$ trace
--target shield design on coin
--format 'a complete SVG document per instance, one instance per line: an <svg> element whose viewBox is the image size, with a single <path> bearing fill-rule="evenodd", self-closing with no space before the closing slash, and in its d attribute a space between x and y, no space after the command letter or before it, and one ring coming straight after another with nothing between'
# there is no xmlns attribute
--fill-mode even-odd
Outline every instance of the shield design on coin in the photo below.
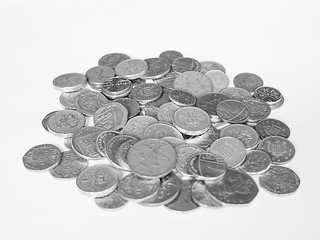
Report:
<svg viewBox="0 0 320 240"><path fill-rule="evenodd" d="M272 141L267 141L268 145L267 150L268 148L268 152L269 152L274 156L278 158L279 157L285 154L287 150L286 142L282 141L284 142L277 141L274 143L270 142Z"/></svg>

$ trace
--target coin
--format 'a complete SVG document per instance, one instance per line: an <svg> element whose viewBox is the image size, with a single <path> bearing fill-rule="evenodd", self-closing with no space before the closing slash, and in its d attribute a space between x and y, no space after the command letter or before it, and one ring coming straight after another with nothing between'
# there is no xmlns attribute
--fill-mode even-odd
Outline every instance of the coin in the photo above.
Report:
<svg viewBox="0 0 320 240"><path fill-rule="evenodd" d="M127 121L128 112L126 108L121 104L116 102L110 102L103 105L97 110L93 116L93 121L95 126L102 128L106 130L116 130L120 129L124 127Z"/></svg>
<svg viewBox="0 0 320 240"><path fill-rule="evenodd" d="M143 133L142 139L151 139L149 138L159 139L168 136L175 137L180 139L183 140L183 137L181 133L175 128L171 125L167 123L161 122L151 123L148 127L147 126Z"/></svg>
<svg viewBox="0 0 320 240"><path fill-rule="evenodd" d="M109 101L107 98L100 93L88 90L80 92L75 99L75 109L79 112L87 116L93 116L94 114L101 106Z"/></svg>
<svg viewBox="0 0 320 240"><path fill-rule="evenodd" d="M181 189L176 199L174 200L170 203L165 205L165 207L178 212L182 212L191 211L196 209L200 206L194 202L193 203L191 192L191 188L194 181L186 180L188 179L183 179Z"/></svg>
<svg viewBox="0 0 320 240"><path fill-rule="evenodd" d="M139 78L144 75L147 71L148 69L148 65L146 61L139 59L128 59L121 62L116 66L115 71L118 76L123 77L129 79L135 79Z"/></svg>
<svg viewBox="0 0 320 240"><path fill-rule="evenodd" d="M146 73L142 76L140 77L143 79L158 79L165 75L170 71L171 65L166 59L160 58L148 58L150 59L145 59L148 65L148 69Z"/></svg>
<svg viewBox="0 0 320 240"><path fill-rule="evenodd" d="M223 121L231 123L241 123L246 122L249 116L249 112L247 108L244 104L239 101L230 99L231 100L225 100L219 103L216 109L217 114Z"/></svg>
<svg viewBox="0 0 320 240"><path fill-rule="evenodd" d="M259 178L259 183L261 187L274 194L282 195L285 194L290 194L296 191L299 187L300 183L300 179L296 173L292 170L286 167L280 166L271 166L269 170L261 176Z"/></svg>
<svg viewBox="0 0 320 240"><path fill-rule="evenodd" d="M157 192L160 187L160 180L158 179L149 179L141 178L133 174L129 174L122 178L118 185L119 192L121 196L125 199L140 202L148 199L153 197Z"/></svg>
<svg viewBox="0 0 320 240"><path fill-rule="evenodd" d="M192 137L188 139L186 139L186 143L189 144L195 145L205 149L211 146L211 144L215 141L220 138L220 131L216 128L214 126L210 125L208 130L204 133L200 135Z"/></svg>
<svg viewBox="0 0 320 240"><path fill-rule="evenodd" d="M59 136L67 137L71 137L73 133L74 133L83 127L85 123L85 117L80 113L76 111L72 110L60 110L53 114L52 114L48 121L48 129L55 134Z"/></svg>
<svg viewBox="0 0 320 240"><path fill-rule="evenodd" d="M213 92L219 92L225 88L228 87L229 83L229 79L227 75L223 72L219 70L211 70L205 73L205 75L209 77L212 82L213 86Z"/></svg>
<svg viewBox="0 0 320 240"><path fill-rule="evenodd" d="M183 140L179 138L168 136L164 137L160 139L163 140L167 142L172 146L175 148L180 145L185 144L187 143Z"/></svg>
<svg viewBox="0 0 320 240"><path fill-rule="evenodd" d="M198 61L192 58L188 57L182 57L175 59L172 63L172 69L175 73L180 74L187 71L200 71L201 65Z"/></svg>
<svg viewBox="0 0 320 240"><path fill-rule="evenodd" d="M120 135L120 133L119 132L106 130L107 131L103 131L97 136L96 141L96 148L99 154L102 156L106 157L106 147L109 141L115 136Z"/></svg>
<svg viewBox="0 0 320 240"><path fill-rule="evenodd" d="M290 130L288 126L283 122L279 120L270 118L268 118L258 122L255 128L259 135L262 139L267 137L270 136L280 136L286 138L288 138L290 135Z"/></svg>
<svg viewBox="0 0 320 240"><path fill-rule="evenodd" d="M179 106L192 106L196 104L197 98L192 94L183 90L175 89L174 89L170 91L169 95L169 99L175 104Z"/></svg>
<svg viewBox="0 0 320 240"><path fill-rule="evenodd" d="M272 109L280 107L283 104L284 100L283 96L280 91L274 88L265 86L263 86L256 89L255 90L253 95L254 97L267 103L271 108Z"/></svg>
<svg viewBox="0 0 320 240"><path fill-rule="evenodd" d="M147 139L145 140L141 140L131 147L128 153L127 158L129 166L133 173L141 177L153 179L162 177L168 174L172 171L175 166L176 162L176 153L174 149L170 144L163 140L159 139Z"/></svg>
<svg viewBox="0 0 320 240"><path fill-rule="evenodd" d="M116 152L116 156L117 162L122 169L126 169L124 170L130 171L130 168L128 164L127 156L128 152L133 145L139 141L136 139L129 139L121 144Z"/></svg>
<svg viewBox="0 0 320 240"><path fill-rule="evenodd" d="M114 191L109 194L105 196L95 198L95 203L101 208L107 210L111 210L118 209L124 206L128 201L124 199L123 199L118 190L119 189L115 189Z"/></svg>
<svg viewBox="0 0 320 240"><path fill-rule="evenodd" d="M201 67L200 72L204 73L204 74L208 72L209 71L214 70L218 70L224 73L226 73L226 71L224 67L224 66L219 63L212 61L204 61L202 62L201 63Z"/></svg>
<svg viewBox="0 0 320 240"><path fill-rule="evenodd" d="M75 91L77 92L66 93L64 92L60 95L59 100L62 106L67 109L76 109L75 102L76 97L82 92L80 91Z"/></svg>
<svg viewBox="0 0 320 240"><path fill-rule="evenodd" d="M96 145L96 140L99 135L103 130L104 129L97 127L90 126L79 129L77 132L76 131L73 135L72 140L72 147L76 154L83 158L93 160L98 160L102 158L102 157L97 150Z"/></svg>
<svg viewBox="0 0 320 240"><path fill-rule="evenodd" d="M237 100L241 102L245 100L251 99L252 97L251 93L246 90L242 88L234 87L226 87L219 92L228 96L232 99Z"/></svg>
<svg viewBox="0 0 320 240"><path fill-rule="evenodd" d="M149 116L137 116L130 119L129 120L123 129L123 134L130 135L135 137L139 139L141 139L143 135L143 133L147 126L148 126L152 123L159 121L153 117Z"/></svg>
<svg viewBox="0 0 320 240"><path fill-rule="evenodd" d="M43 118L42 123L43 128L48 132L49 132L48 123L50 117L58 111L53 111L49 113Z"/></svg>
<svg viewBox="0 0 320 240"><path fill-rule="evenodd" d="M259 191L259 190L254 180L248 175L240 171L228 168L223 178L217 182L213 183L206 183L206 188L209 194L210 194L217 199L223 203L230 204L246 204L250 202L255 198Z"/></svg>
<svg viewBox="0 0 320 240"><path fill-rule="evenodd" d="M95 197L101 197L109 194L116 189L117 185L119 181L119 174L117 170L112 167L105 164L97 164L87 168L79 174L76 180L76 183L78 187L82 192Z"/></svg>
<svg viewBox="0 0 320 240"><path fill-rule="evenodd" d="M196 105L198 107L205 111L211 116L215 116L217 115L216 110L217 107L220 102L230 99L230 97L220 93L208 93L198 98Z"/></svg>
<svg viewBox="0 0 320 240"><path fill-rule="evenodd" d="M59 163L61 159L61 152L59 148L54 145L50 144L42 144L33 147L26 152L23 157L23 163L25 167L29 170L40 172L49 170L57 166Z"/></svg>
<svg viewBox="0 0 320 240"><path fill-rule="evenodd" d="M169 102L160 106L159 110L157 114L157 118L161 121L167 122L169 123L173 123L173 118L175 111L179 109L180 107L175 104L171 102Z"/></svg>
<svg viewBox="0 0 320 240"><path fill-rule="evenodd" d="M77 91L81 89L85 86L87 82L87 78L85 75L78 73L66 73L68 74L64 74L57 77L53 80L53 84L55 88L64 92L73 92Z"/></svg>
<svg viewBox="0 0 320 240"><path fill-rule="evenodd" d="M246 155L246 150L242 142L239 140L235 138L231 137L223 137L213 142L209 149L209 152L214 155L216 155L222 158L225 162L228 167L233 168L240 166L245 159Z"/></svg>
<svg viewBox="0 0 320 240"><path fill-rule="evenodd" d="M213 155L209 153L196 153L190 157L188 163L187 162L188 166L189 173L193 174L194 175L196 179L200 180L211 181L215 181L221 179L224 175L226 171L226 165L223 159L217 156Z"/></svg>
<svg viewBox="0 0 320 240"><path fill-rule="evenodd" d="M119 135L115 136L109 140L105 148L105 152L107 157L114 166L123 170L127 170L127 169L122 167L121 163L118 161L117 154L118 151L120 146L125 142L132 139L137 140L137 139L131 136L125 135Z"/></svg>
<svg viewBox="0 0 320 240"><path fill-rule="evenodd" d="M146 104L146 103L154 101L158 99L159 99L162 94L162 90L161 86L158 85L153 83L145 83L139 85L132 90L130 94L130 98L131 98L142 104Z"/></svg>
<svg viewBox="0 0 320 240"><path fill-rule="evenodd" d="M161 183L159 188L154 196L148 199L141 202L139 203L146 206L155 206L164 205L169 203L173 201L178 195L181 188L182 182L177 175L172 172L171 173L161 179Z"/></svg>
<svg viewBox="0 0 320 240"><path fill-rule="evenodd" d="M114 71L111 67L105 66L95 66L97 67L90 68L86 73L89 85L93 88L99 90L102 88L104 82L115 76L115 72Z"/></svg>
<svg viewBox="0 0 320 240"><path fill-rule="evenodd" d="M128 95L132 88L132 84L130 81L130 80L123 78L116 77L107 80L104 82L101 90L104 95L112 99L113 99L126 96L127 95Z"/></svg>
<svg viewBox="0 0 320 240"><path fill-rule="evenodd" d="M212 82L209 77L201 73L193 71L185 71L178 76L177 76L175 80L173 85L174 89L178 89L183 90L189 92L198 98L205 94L213 91L213 86Z"/></svg>
<svg viewBox="0 0 320 240"><path fill-rule="evenodd" d="M173 72L170 72L164 76L160 78L155 80L156 83L164 88L170 89L174 89L173 88L174 81L177 76L177 74Z"/></svg>
<svg viewBox="0 0 320 240"><path fill-rule="evenodd" d="M244 162L240 167L240 169L249 174L261 174L265 172L269 169L271 163L271 159L269 155L267 153L260 150L251 150L247 152L246 158Z"/></svg>
<svg viewBox="0 0 320 240"><path fill-rule="evenodd" d="M249 99L251 100L247 100L243 101L243 104L248 108L249 112L248 122L255 123L261 120L265 119L269 116L271 112L271 107L270 109L269 105L262 101L257 99Z"/></svg>
<svg viewBox="0 0 320 240"><path fill-rule="evenodd" d="M196 107L183 107L175 111L173 118L173 125L181 132L188 135L199 135L205 132L209 129L210 123L210 119L207 113L201 109Z"/></svg>
<svg viewBox="0 0 320 240"><path fill-rule="evenodd" d="M247 150L248 150L256 148L259 140L259 136L257 132L252 128L249 126L241 124L232 124L228 126L227 126L221 130L220 135L220 137L225 137L227 136L236 138L241 141Z"/></svg>
<svg viewBox="0 0 320 240"><path fill-rule="evenodd" d="M206 152L201 148L193 145L187 144L183 144L185 145L180 145L176 147L177 161L176 166L176 170L181 173L184 177L193 177L193 176L188 170L188 162L191 156L197 153L202 153Z"/></svg>
<svg viewBox="0 0 320 240"><path fill-rule="evenodd" d="M110 53L106 55L105 55L99 59L98 64L100 66L107 66L113 69L115 69L117 65L125 60L130 59L130 57L122 53Z"/></svg>
<svg viewBox="0 0 320 240"><path fill-rule="evenodd" d="M210 207L214 207L214 208L223 206L222 205L222 203L207 192L206 187L204 183L200 181L195 181L192 186L191 190L192 200L200 206Z"/></svg>
<svg viewBox="0 0 320 240"><path fill-rule="evenodd" d="M64 179L72 179L77 177L82 171L88 167L88 161L78 156L75 152L71 150L72 151L66 151L61 153L61 160L59 164L54 168L50 170L50 172L55 178Z"/></svg>
<svg viewBox="0 0 320 240"><path fill-rule="evenodd" d="M159 55L159 58L162 58L166 60L171 64L172 64L172 62L178 58L184 57L183 56L180 52L173 50L168 50L163 52Z"/></svg>
<svg viewBox="0 0 320 240"><path fill-rule="evenodd" d="M247 73L241 73L235 76L233 80L234 86L237 87L242 88L248 91L248 92L252 92L259 87L263 86L263 80L258 75L251 73Z"/></svg>
<svg viewBox="0 0 320 240"><path fill-rule="evenodd" d="M139 114L140 112L140 106L138 102L130 98L119 98L113 101L121 104L127 109L128 113L128 118L131 118Z"/></svg>
<svg viewBox="0 0 320 240"><path fill-rule="evenodd" d="M65 147L66 147L70 150L72 150L72 138L66 138L64 143Z"/></svg>
<svg viewBox="0 0 320 240"><path fill-rule="evenodd" d="M152 102L147 103L144 107L144 111L145 115L148 115L157 118L157 115L160 108L163 104L170 102L168 95L170 91L171 90L165 89L164 88L161 97L156 100Z"/></svg>
<svg viewBox="0 0 320 240"><path fill-rule="evenodd" d="M259 143L258 148L260 150L267 152L270 156L273 164L284 164L288 162L294 157L295 153L295 148L293 144L287 139L279 136L271 136L265 138Z"/></svg>

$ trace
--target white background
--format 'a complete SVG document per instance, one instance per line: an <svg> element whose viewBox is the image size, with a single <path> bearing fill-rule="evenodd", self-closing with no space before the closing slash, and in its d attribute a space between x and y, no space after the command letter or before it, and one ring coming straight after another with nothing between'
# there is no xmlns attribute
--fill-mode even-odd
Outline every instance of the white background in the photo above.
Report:
<svg viewBox="0 0 320 240"><path fill-rule="evenodd" d="M319 184L319 121L320 113L319 100L320 28L319 1L204 1L200 0L194 1L86 1L11 1L0 0L0 29L1 127L0 239L202 239L320 239L319 223L320 205ZM58 75L69 72L84 72L95 65L102 55L112 52L123 52L134 58L157 57L163 50L174 49L200 61L211 60L224 64L231 80L240 72L253 72L262 77L266 85L275 87L283 93L285 100L283 107L272 112L271 116L287 123L292 131L290 138L296 148L296 156L287 166L295 170L301 179L301 186L295 194L284 197L274 196L261 189L256 199L248 206L225 207L219 210L202 208L192 213L176 214L162 207L149 208L131 202L120 210L111 212L103 211L96 206L92 198L82 195L77 189L74 181L57 181L48 173L33 173L26 170L22 163L22 157L29 148L42 143L52 143L64 149L63 140L44 131L41 125L42 118L48 113L61 108L58 100L60 93L53 88L52 81Z"/></svg>

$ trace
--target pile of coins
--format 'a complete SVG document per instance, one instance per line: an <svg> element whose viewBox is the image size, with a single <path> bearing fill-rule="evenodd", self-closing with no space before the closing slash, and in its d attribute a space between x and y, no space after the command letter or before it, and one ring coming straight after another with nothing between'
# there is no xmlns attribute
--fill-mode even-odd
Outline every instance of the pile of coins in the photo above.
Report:
<svg viewBox="0 0 320 240"><path fill-rule="evenodd" d="M291 160L295 154L295 148L289 140L290 129L284 122L269 117L271 111L283 105L284 97L277 89L263 85L263 80L254 73L240 73L233 78L233 86L229 86L229 79L223 66L219 63L211 61L200 62L190 57L185 57L179 52L170 50L161 53L159 57L142 60L132 59L127 55L119 53L107 54L100 59L97 66L90 69L84 74L70 73L59 76L53 80L54 87L63 92L60 97L60 102L64 108L50 113L42 119L42 124L45 130L65 139L65 144L70 150L62 152L57 146L50 144L41 144L30 149L23 157L23 163L27 169L37 171L49 171L55 178L66 179L76 179L76 185L82 192L94 196L97 205L105 209L115 209L125 205L130 200L146 206L154 206L163 205L167 208L177 211L190 211L202 206L214 208L229 204L245 204L250 202L257 196L259 189L251 175L256 175L261 187L271 193L281 195L295 192L301 181L294 171L282 165ZM97 163L104 158L108 163Z"/></svg>

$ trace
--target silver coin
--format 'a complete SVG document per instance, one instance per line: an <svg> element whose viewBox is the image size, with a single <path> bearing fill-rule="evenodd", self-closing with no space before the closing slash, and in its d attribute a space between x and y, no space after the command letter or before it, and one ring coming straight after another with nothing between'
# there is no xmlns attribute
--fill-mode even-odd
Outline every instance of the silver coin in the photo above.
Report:
<svg viewBox="0 0 320 240"><path fill-rule="evenodd" d="M155 80L156 83L164 88L170 89L174 89L173 88L174 81L177 76L177 74L173 72L170 72L164 76L160 78Z"/></svg>
<svg viewBox="0 0 320 240"><path fill-rule="evenodd" d="M43 118L42 123L43 128L48 132L49 132L48 122L50 117L58 111L53 111L49 113Z"/></svg>
<svg viewBox="0 0 320 240"><path fill-rule="evenodd" d="M87 78L85 75L78 73L66 73L68 74L64 74L57 77L53 80L53 84L55 88L64 92L73 92L77 91L81 89L85 86L87 82Z"/></svg>
<svg viewBox="0 0 320 240"><path fill-rule="evenodd" d="M206 73L209 71L214 70L218 70L224 73L226 73L226 71L224 67L224 66L219 63L212 61L205 61L201 62L201 67L200 71L205 74Z"/></svg>
<svg viewBox="0 0 320 240"><path fill-rule="evenodd" d="M251 73L241 73L237 75L236 75L233 80L234 86L237 87L242 88L248 91L249 92L253 92L259 87L263 86L263 80L258 75Z"/></svg>
<svg viewBox="0 0 320 240"><path fill-rule="evenodd" d="M197 60L189 57L182 57L175 59L172 63L172 69L175 73L180 74L187 71L200 71L201 65Z"/></svg>
<svg viewBox="0 0 320 240"><path fill-rule="evenodd" d="M114 71L111 67L105 66L95 66L97 67L90 68L86 73L89 85L92 86L99 88L101 88L104 82L115 76L115 72Z"/></svg>
<svg viewBox="0 0 320 240"><path fill-rule="evenodd" d="M183 140L183 137L181 133L175 128L171 125L167 123L163 122L157 122L149 125L144 131L142 137L142 139L149 139L151 138L158 139L169 136L178 138L182 140Z"/></svg>
<svg viewBox="0 0 320 240"><path fill-rule="evenodd" d="M278 136L286 138L290 138L289 137L291 133L290 128L283 122L279 120L271 118L267 118L258 122L255 128L259 135L261 139L271 136Z"/></svg>
<svg viewBox="0 0 320 240"><path fill-rule="evenodd" d="M211 146L211 144L215 141L220 138L220 132L217 128L212 125L210 125L208 130L204 133L200 135L196 136L194 136L185 140L186 143L189 144L197 146L205 149Z"/></svg>
<svg viewBox="0 0 320 240"><path fill-rule="evenodd" d="M253 94L254 97L267 103L271 108L272 109L273 107L277 108L281 106L283 104L284 100L283 96L280 91L274 88L265 86L262 86L256 89L255 90Z"/></svg>
<svg viewBox="0 0 320 240"><path fill-rule="evenodd" d="M54 168L50 170L51 175L55 177L55 178L64 179L73 179L77 177L82 171L88 167L88 161L85 159L78 156L73 150L69 151L62 152L61 156L61 160L59 164Z"/></svg>
<svg viewBox="0 0 320 240"><path fill-rule="evenodd" d="M158 121L156 118L149 116L137 116L130 119L129 120L125 126L123 130L123 134L130 135L135 137L139 139L141 139L143 135L143 133L147 126Z"/></svg>
<svg viewBox="0 0 320 240"><path fill-rule="evenodd" d="M217 114L223 121L231 123L242 123L246 122L249 116L249 112L246 106L242 103L240 101L229 99L230 100L225 100L219 103L217 106L216 110Z"/></svg>
<svg viewBox="0 0 320 240"><path fill-rule="evenodd" d="M191 190L192 200L200 206L217 208L218 207L222 207L222 203L207 192L206 187L204 183L200 181L195 181L192 186Z"/></svg>
<svg viewBox="0 0 320 240"><path fill-rule="evenodd" d="M130 98L119 98L113 101L121 104L127 109L128 113L128 118L131 118L138 115L140 112L140 106L138 102Z"/></svg>
<svg viewBox="0 0 320 240"><path fill-rule="evenodd" d="M120 145L116 153L117 164L118 162L120 167L121 165L121 168L127 170L127 171L131 171L129 165L127 157L127 155L132 146L138 142L138 140L136 139L129 139Z"/></svg>
<svg viewBox="0 0 320 240"><path fill-rule="evenodd" d="M128 79L135 79L139 78L144 75L147 71L148 69L148 65L146 61L139 59L128 59L124 61L123 61L117 65L115 70L117 75Z"/></svg>
<svg viewBox="0 0 320 240"><path fill-rule="evenodd" d="M128 201L124 199L123 199L118 190L117 188L116 190L105 196L95 198L95 203L101 208L107 210L111 210L118 209L122 207L128 203Z"/></svg>
<svg viewBox="0 0 320 240"><path fill-rule="evenodd" d="M269 155L267 153L260 150L251 150L247 152L246 158L244 162L240 167L241 170L249 174L262 174L268 170L271 164L271 159Z"/></svg>
<svg viewBox="0 0 320 240"><path fill-rule="evenodd" d="M59 148L54 145L50 144L42 144L33 147L26 152L23 157L23 163L25 167L29 170L40 172L49 170L57 166L59 163L61 159L61 152Z"/></svg>
<svg viewBox="0 0 320 240"><path fill-rule="evenodd" d="M169 103L165 103L159 107L157 114L157 117L159 121L163 121L169 123L173 123L173 118L175 111L179 109L180 107L173 103L171 102L167 102Z"/></svg>
<svg viewBox="0 0 320 240"><path fill-rule="evenodd" d="M249 99L251 100L247 100L243 101L243 104L248 108L249 112L248 122L255 123L261 120L265 119L270 115L271 111L271 110L270 106L263 101L258 99Z"/></svg>
<svg viewBox="0 0 320 240"><path fill-rule="evenodd" d="M183 140L179 138L167 136L167 137L160 138L165 141L166 141L170 144L175 148L180 145L185 144L187 143Z"/></svg>
<svg viewBox="0 0 320 240"><path fill-rule="evenodd" d="M150 59L145 59L148 65L148 69L146 73L142 76L140 77L143 79L158 79L162 77L167 74L170 70L171 67L170 62L169 63L166 59L160 58L148 58Z"/></svg>
<svg viewBox="0 0 320 240"><path fill-rule="evenodd" d="M251 93L246 90L242 88L234 87L227 87L223 89L219 92L226 95L232 99L237 100L243 102L241 101L247 100L252 98L252 97Z"/></svg>
<svg viewBox="0 0 320 240"><path fill-rule="evenodd" d="M65 92L60 95L59 100L62 106L67 109L76 109L75 102L76 97L82 92L80 91L76 91L78 92L65 93Z"/></svg>
<svg viewBox="0 0 320 240"><path fill-rule="evenodd" d="M169 99L175 104L182 107L187 106L193 106L196 104L197 98L192 94L188 92L182 90L176 89L174 89L170 91L169 95Z"/></svg>
<svg viewBox="0 0 320 240"><path fill-rule="evenodd" d="M211 70L205 73L205 75L209 77L212 82L213 86L213 92L219 92L227 87L228 87L229 83L229 79L227 75L223 72L219 70Z"/></svg>
<svg viewBox="0 0 320 240"><path fill-rule="evenodd" d="M115 136L120 135L120 133L119 132L106 130L106 131L101 132L97 137L96 140L96 148L99 154L102 156L106 157L106 147L109 141Z"/></svg>
<svg viewBox="0 0 320 240"><path fill-rule="evenodd" d="M166 60L171 64L172 64L172 62L178 58L183 57L183 56L180 52L173 50L169 50L162 52L159 56L159 58L162 58Z"/></svg>
<svg viewBox="0 0 320 240"><path fill-rule="evenodd" d="M103 94L96 92L88 90L85 90L78 94L76 98L75 99L75 109L79 112L87 116L93 116L98 109L104 104L109 102L109 101Z"/></svg>
<svg viewBox="0 0 320 240"><path fill-rule="evenodd" d="M118 98L123 95L127 95L131 90L132 88L132 84L130 80L123 78L116 77L109 79L104 82L101 90L103 94L112 99Z"/></svg>
<svg viewBox="0 0 320 240"><path fill-rule="evenodd" d="M221 93L212 93L212 92L204 95L197 99L197 101L196 106L207 112L211 117L217 115L216 110L217 107L219 103L225 100L229 100L231 98Z"/></svg>
<svg viewBox="0 0 320 240"><path fill-rule="evenodd" d="M163 91L161 86L158 85L153 83L143 83L133 89L130 94L130 98L131 98L135 100L141 104L145 104L156 100L160 98L162 94Z"/></svg>
<svg viewBox="0 0 320 240"><path fill-rule="evenodd" d="M130 57L125 54L121 53L110 53L105 55L99 59L98 64L100 66L107 66L113 69L115 69L117 65L125 60L130 59Z"/></svg>

